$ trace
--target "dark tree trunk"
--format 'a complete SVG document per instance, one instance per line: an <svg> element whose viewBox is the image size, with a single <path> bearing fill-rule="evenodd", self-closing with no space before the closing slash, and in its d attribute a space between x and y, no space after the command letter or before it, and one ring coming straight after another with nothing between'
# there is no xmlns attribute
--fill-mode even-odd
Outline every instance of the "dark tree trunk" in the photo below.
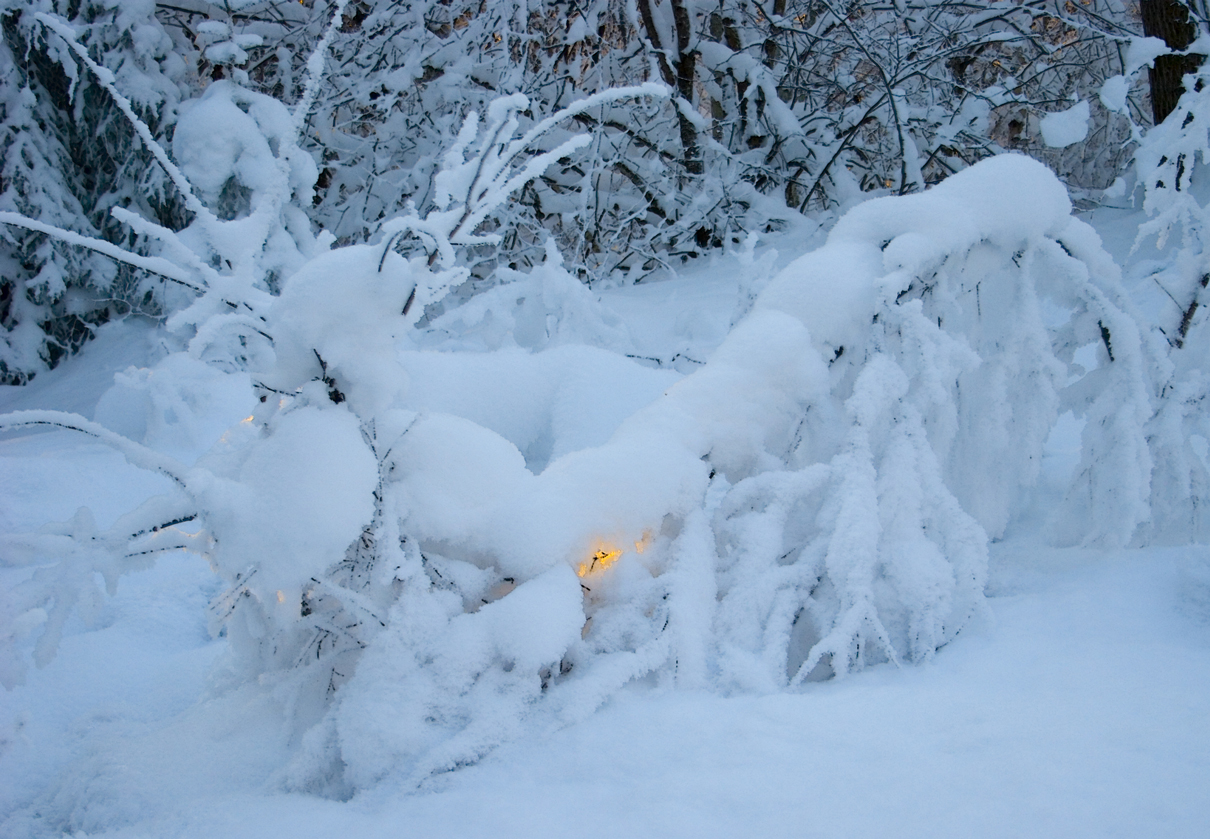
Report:
<svg viewBox="0 0 1210 839"><path fill-rule="evenodd" d="M1196 36L1196 26L1190 19L1188 9L1176 0L1141 0L1140 9L1145 36L1161 37L1170 49L1185 50ZM1204 57L1166 55L1157 58L1153 68L1149 72L1154 124L1159 124L1174 110L1184 89L1182 82L1184 75L1196 71Z"/></svg>
<svg viewBox="0 0 1210 839"><path fill-rule="evenodd" d="M690 50L691 21L683 0L672 0L672 5L677 33L677 59L676 63L677 87L680 97L689 108L693 106L698 51ZM679 124L686 171L692 174L703 174L704 169L698 142L697 129L689 119L678 109L680 116Z"/></svg>
<svg viewBox="0 0 1210 839"><path fill-rule="evenodd" d="M654 22L650 4L651 0L637 0L636 4L645 30L656 56L658 66L665 82L676 90L679 97L692 109L697 55L697 51L689 51L691 22L683 0L672 0L673 15L677 42L674 62L670 63ZM695 126L686 116L680 105L677 111L685 170L691 174L703 174L703 165Z"/></svg>

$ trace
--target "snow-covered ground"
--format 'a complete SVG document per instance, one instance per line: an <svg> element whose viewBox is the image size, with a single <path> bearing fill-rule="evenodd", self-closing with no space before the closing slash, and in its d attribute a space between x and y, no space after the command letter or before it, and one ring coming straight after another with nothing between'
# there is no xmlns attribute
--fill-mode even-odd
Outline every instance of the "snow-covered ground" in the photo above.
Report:
<svg viewBox="0 0 1210 839"><path fill-rule="evenodd" d="M596 712L556 727L537 721L477 764L434 777L415 792L389 780L347 802L282 792L281 768L292 748L285 693L263 684L221 690L226 642L208 634L205 606L223 584L197 556L173 554L121 580L115 596L80 606L53 661L0 698L0 836L208 837L215 836L699 837L1206 836L1210 809L1210 547L1102 551L1046 548L1043 538L1055 491L1074 464L1079 426L1064 420L1050 439L1036 502L991 549L987 613L922 665L884 666L772 695L728 695L675 689L655 681L632 684ZM613 412L595 412L582 440L534 437L526 457L536 471L557 447L595 444L675 376L689 372L721 342L762 274L723 260L664 282L603 292L604 301L628 325L644 360L611 379ZM88 507L102 529L167 480L130 467L110 449L66 431L9 433L0 442L0 535L24 532ZM0 391L0 412L41 407L93 415L115 372L155 360L154 337L145 326L129 323L106 327L81 355L26 387ZM217 402L201 412L209 421L191 430L195 456L242 416L245 405ZM598 396L570 380L561 392L572 408ZM0 590L7 590L29 571L0 565ZM495 375L487 369L471 386L485 388ZM508 438L508 416L495 418Z"/></svg>

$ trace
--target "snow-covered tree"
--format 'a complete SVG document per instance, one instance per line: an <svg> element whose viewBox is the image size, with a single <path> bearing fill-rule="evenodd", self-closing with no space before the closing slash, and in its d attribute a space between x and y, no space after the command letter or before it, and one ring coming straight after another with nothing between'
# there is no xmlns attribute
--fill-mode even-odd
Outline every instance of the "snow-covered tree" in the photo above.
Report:
<svg viewBox="0 0 1210 839"><path fill-rule="evenodd" d="M304 93L307 56L337 15L328 43L333 61L305 109L299 143L318 165L313 204L298 208L342 242L367 241L411 202L422 216L434 208L431 180L465 115L503 94L523 93L538 114L550 114L602 89L650 81L666 84L674 95L646 110L604 104L545 138L552 148L579 131L594 139L546 170L483 223L502 232L501 244L478 249L467 293L490 286L495 267L524 270L544 260L546 238L553 236L569 269L583 280L625 276L633 282L717 248L737 246L749 233L783 229L798 212L843 208L871 193L912 191L1005 148L1027 151L1051 164L1074 187L1100 187L1112 182L1125 158L1129 122L1095 96L1103 80L1122 69L1120 51L1135 24L1117 0L1004 7L945 0L900 4L841 4L817 0L702 4L680 0L508 3L361 0L339 3L61 4L16 4L6 15L6 45L11 52L4 208L129 247L136 238L107 212L122 205L169 227L178 227L191 215L117 115L111 96L32 23L35 10L72 12L81 42L118 75L118 86L162 141L173 128L177 102L220 80L294 104ZM58 358L88 334L88 323L133 308L158 313L162 304L139 273L65 249L37 233L10 230L4 312L7 378L16 381ZM1039 120L1045 112L1084 107L1087 141L1052 149L1042 142ZM213 208L221 219L237 211L248 196L234 185ZM47 177L27 177L36 160ZM1137 87L1125 107L1138 111Z"/></svg>
<svg viewBox="0 0 1210 839"><path fill-rule="evenodd" d="M1006 7L941 0L902 4L799 2L705 4L678 0L576 3L391 3L363 0L348 6L333 45L335 57L306 139L322 163L314 217L343 241L360 241L412 201L422 213L431 208L427 184L467 111L483 109L497 95L521 91L544 114L608 87L656 80L674 91L662 108L639 116L627 108L580 114L577 129L591 131L595 141L536 180L492 222L506 233L507 255L484 252L483 277L498 263L521 268L542 261L544 236L554 234L568 265L590 281L623 269L636 277L742 240L747 232L782 228L793 213L845 206L871 192L914 191L990 154L1010 148L1041 156L1077 188L1099 188L1111 183L1126 159L1129 121L1102 107L1096 95L1102 81L1121 70L1120 46L1133 32L1126 8L1113 0ZM1075 100L1084 101L1093 142L1050 148L1043 142L1038 121L1048 112L1070 108ZM277 59L263 61L262 89L289 90L301 66ZM314 21L289 36L317 38Z"/></svg>
<svg viewBox="0 0 1210 839"><path fill-rule="evenodd" d="M100 63L112 69L116 82L155 134L169 128L182 95L184 68L148 2L60 3L41 1L4 3L0 66L0 161L0 210L17 212L48 224L129 246L135 238L109 215L112 207L125 207L168 224L180 217L180 206L104 86L79 64L79 57L51 37L35 19L36 12L70 11L81 42ZM0 382L20 382L56 363L86 340L97 323L135 311L159 312L159 304L139 273L36 232L0 225Z"/></svg>

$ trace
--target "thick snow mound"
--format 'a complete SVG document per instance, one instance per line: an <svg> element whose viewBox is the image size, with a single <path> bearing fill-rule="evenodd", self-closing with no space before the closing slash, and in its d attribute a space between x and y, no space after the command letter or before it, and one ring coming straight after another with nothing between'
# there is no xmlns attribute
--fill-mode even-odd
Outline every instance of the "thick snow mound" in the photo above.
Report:
<svg viewBox="0 0 1210 839"><path fill-rule="evenodd" d="M291 189L303 197L309 197L319 173L313 159L294 144L294 125L289 109L278 100L246 90L229 81L217 81L208 86L201 98L184 104L173 135L173 152L183 171L208 206L222 208L225 188L229 194L242 188L252 194L252 206L241 208L245 213L275 190L279 174L274 163L277 152L283 152Z"/></svg>
<svg viewBox="0 0 1210 839"><path fill-rule="evenodd" d="M216 543L211 557L228 578L251 573L249 587L262 603L272 604L287 619L297 619L303 586L313 577L321 576L370 522L374 511L373 494L377 481L377 463L363 441L356 419L349 412L336 408L305 407L285 413L272 424L267 437L252 444L235 480L196 471L189 480L200 507L208 511L207 519Z"/></svg>
<svg viewBox="0 0 1210 839"><path fill-rule="evenodd" d="M628 358L593 346L564 345L533 352L507 347L490 352L406 351L399 354L409 380L407 393L400 403L409 410L455 414L502 435L525 455L526 466L536 473L567 453L605 444L623 421L655 399L682 377L677 372L647 368Z"/></svg>
<svg viewBox="0 0 1210 839"><path fill-rule="evenodd" d="M274 336L276 363L267 383L290 393L308 381L326 376L360 416L371 417L387 408L406 391L407 377L396 356L396 346L408 324L402 312L416 286L410 265L396 253L385 253L383 246L355 245L319 255L290 277L268 314L268 328Z"/></svg>
<svg viewBox="0 0 1210 839"><path fill-rule="evenodd" d="M1043 164L1021 155L996 156L958 173L922 194L871 200L855 207L836 224L824 248L804 256L785 269L760 296L757 307L780 309L802 320L818 343L832 349L853 344L869 331L878 299L888 284L902 281L983 241L1014 249L1040 237L1058 237L1071 223L1071 204L1065 188Z"/></svg>

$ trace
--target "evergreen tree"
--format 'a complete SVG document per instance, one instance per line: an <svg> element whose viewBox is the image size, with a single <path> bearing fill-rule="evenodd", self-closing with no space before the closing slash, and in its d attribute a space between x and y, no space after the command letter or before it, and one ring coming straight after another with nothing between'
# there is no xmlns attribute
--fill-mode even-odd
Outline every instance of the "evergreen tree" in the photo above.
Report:
<svg viewBox="0 0 1210 839"><path fill-rule="evenodd" d="M0 210L14 211L42 222L125 245L133 244L131 234L110 216L111 207L124 207L168 224L179 222L180 212L159 171L104 88L61 46L54 43L33 15L40 10L68 15L97 62L113 71L116 85L131 99L144 121L161 133L168 129L181 96L186 68L154 15L154 4L148 0L71 3L67 2L8 0L0 5L3 37L0 43ZM97 324L132 311L159 311L146 278L97 254L58 242L40 233L0 226L0 382L19 383L52 366L88 339Z"/></svg>

